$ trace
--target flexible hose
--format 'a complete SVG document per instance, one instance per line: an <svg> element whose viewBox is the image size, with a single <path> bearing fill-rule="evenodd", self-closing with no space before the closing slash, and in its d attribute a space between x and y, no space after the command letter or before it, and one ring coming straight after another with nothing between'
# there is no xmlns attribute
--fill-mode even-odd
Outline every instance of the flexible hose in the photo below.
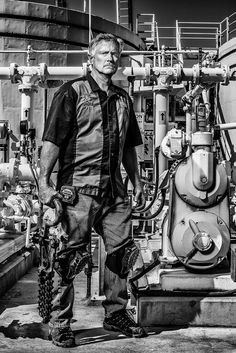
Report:
<svg viewBox="0 0 236 353"><path fill-rule="evenodd" d="M166 191L167 190L163 189L161 191L161 202L158 208L154 214L152 214L144 216L132 215L132 220L150 220L158 216L162 210L164 206L165 202ZM139 212L143 213L143 211L141 211Z"/></svg>
<svg viewBox="0 0 236 353"><path fill-rule="evenodd" d="M139 273L129 279L129 282L132 289L132 293L134 294L134 293L138 294L139 292L137 286L133 283L142 277L153 269L160 264L160 262L159 258L157 258L147 267ZM207 297L223 297L230 296L236 294L236 289L231 289L233 290L220 291L204 293L204 296ZM175 291L171 292L177 294L178 292ZM184 293L184 291L182 291L181 294L182 296ZM197 295L197 293L194 292L192 293Z"/></svg>
<svg viewBox="0 0 236 353"><path fill-rule="evenodd" d="M39 185L38 180L36 175L37 173L35 169L33 167L29 160L28 159L30 169L36 185L37 192L39 193Z"/></svg>
<svg viewBox="0 0 236 353"><path fill-rule="evenodd" d="M154 193L153 197L151 201L148 205L148 206L140 210L140 212L144 213L150 209L153 205L156 200L158 193L159 175L159 157L160 147L156 147L154 152L155 154L155 159L156 165L155 174L156 178L155 185Z"/></svg>
<svg viewBox="0 0 236 353"><path fill-rule="evenodd" d="M147 267L138 274L130 278L129 281L130 285L132 289L133 293L137 293L139 292L137 286L133 283L142 277L147 273L151 271L153 269L158 265L160 264L160 262L159 258L157 258Z"/></svg>

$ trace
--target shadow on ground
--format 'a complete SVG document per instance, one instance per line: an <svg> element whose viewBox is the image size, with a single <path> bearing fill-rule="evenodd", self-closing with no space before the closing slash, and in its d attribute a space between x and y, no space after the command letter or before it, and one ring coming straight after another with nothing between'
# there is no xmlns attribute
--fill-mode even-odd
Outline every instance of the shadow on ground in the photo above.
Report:
<svg viewBox="0 0 236 353"><path fill-rule="evenodd" d="M48 325L43 323L38 323L22 324L17 320L13 320L11 324L8 327L0 326L0 332L4 334L5 337L13 339L16 339L20 337L25 338L40 338L44 340L48 340ZM128 338L120 332L111 332L106 330L102 327L95 327L86 329L74 330L75 337L77 342L79 339L80 345L86 345L95 343L99 342L103 342ZM180 327L164 327L146 328L147 335L152 336L157 335L164 331L171 331L183 328L187 328L184 325Z"/></svg>

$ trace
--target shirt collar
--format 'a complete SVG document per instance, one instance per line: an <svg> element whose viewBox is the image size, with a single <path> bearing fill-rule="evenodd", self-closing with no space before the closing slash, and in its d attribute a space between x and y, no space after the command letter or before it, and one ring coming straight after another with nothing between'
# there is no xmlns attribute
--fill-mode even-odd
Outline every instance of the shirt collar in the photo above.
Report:
<svg viewBox="0 0 236 353"><path fill-rule="evenodd" d="M87 73L86 79L87 79L93 92L97 92L97 91L101 90L101 89L97 83L91 75L90 73ZM112 80L109 87L110 94L111 92L112 96L113 94L117 94L114 84L113 85Z"/></svg>
<svg viewBox="0 0 236 353"><path fill-rule="evenodd" d="M100 90L100 88L97 83L93 78L89 72L86 76L86 78L88 81L93 92L95 92Z"/></svg>

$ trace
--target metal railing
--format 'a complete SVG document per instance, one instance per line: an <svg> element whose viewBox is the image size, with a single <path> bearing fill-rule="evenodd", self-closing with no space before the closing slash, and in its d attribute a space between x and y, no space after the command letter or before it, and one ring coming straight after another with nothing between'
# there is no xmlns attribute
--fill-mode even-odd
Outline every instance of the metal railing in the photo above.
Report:
<svg viewBox="0 0 236 353"><path fill-rule="evenodd" d="M228 41L234 37L236 37L236 12L234 12L234 13L227 17L221 22L220 23L220 32L219 45L223 45L224 43Z"/></svg>
<svg viewBox="0 0 236 353"><path fill-rule="evenodd" d="M192 49L200 47L205 50L216 50L223 44L234 37L236 37L236 12L235 12L220 22L190 22L176 21L176 25L172 27L171 26L165 27L157 25L157 21L151 20L155 22L154 26L155 30L150 30L142 31L142 24L138 19L136 23L136 33L141 35L145 41L145 35L150 37L150 31L153 43L158 43L158 50L163 45L170 48L175 48L178 50L187 49L191 47ZM155 33L155 38L152 37ZM143 17L145 14L141 14ZM147 15L151 17L151 14Z"/></svg>

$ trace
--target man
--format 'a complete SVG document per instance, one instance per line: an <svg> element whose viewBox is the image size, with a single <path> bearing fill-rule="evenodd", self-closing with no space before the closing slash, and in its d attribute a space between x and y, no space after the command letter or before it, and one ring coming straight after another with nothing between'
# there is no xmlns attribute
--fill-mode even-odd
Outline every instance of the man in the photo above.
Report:
<svg viewBox="0 0 236 353"><path fill-rule="evenodd" d="M120 167L122 163L133 185L135 198L138 207L143 208L145 204L145 199L139 175L135 147L142 143L141 136L134 113L131 101L126 91L114 85L111 80L112 76L117 70L123 42L110 34L99 34L91 43L89 47L89 58L92 72L86 76L63 84L55 94L51 106L44 130L39 182L40 188L40 200L47 205L52 205L53 199L57 198L61 199L64 194L62 227L67 235L62 243L57 256L56 269L60 277L59 285L53 302L52 317L49 324L52 341L56 346L69 347L74 346L75 342L73 333L70 327L74 299L73 284L74 277L83 269L90 257L87 251L87 246L90 240L92 227L103 238L107 255L105 266L104 293L106 298L103 303L105 311L104 328L108 330L115 330L120 331L126 335L140 337L144 335L144 330L138 326L126 310L127 300L127 276L138 256L138 250L131 236L131 207L121 177ZM59 164L57 191L50 186L50 177L57 159Z"/></svg>

